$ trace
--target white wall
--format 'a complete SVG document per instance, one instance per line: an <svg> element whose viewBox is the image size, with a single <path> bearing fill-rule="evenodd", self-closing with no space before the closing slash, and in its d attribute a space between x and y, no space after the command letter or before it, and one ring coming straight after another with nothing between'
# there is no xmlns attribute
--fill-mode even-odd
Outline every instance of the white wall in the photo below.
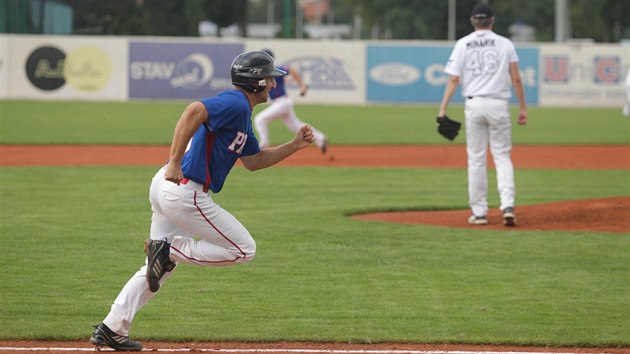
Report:
<svg viewBox="0 0 630 354"><path fill-rule="evenodd" d="M366 46L364 42L312 41L278 40L249 40L244 43L247 51L254 50L269 49L273 52L277 65L287 64L297 69L300 74L310 88L309 93L305 96L299 98L298 89L294 82L287 79L288 92L297 102L314 103L346 103L361 104L366 102L366 82L365 77L366 65Z"/></svg>
<svg viewBox="0 0 630 354"><path fill-rule="evenodd" d="M272 49L279 65L288 64L297 68L310 88L308 96L299 97L295 84L289 83L288 90L298 103L328 103L351 104L380 103L419 103L438 104L444 89L443 81L431 80L442 73L428 74L430 68L443 68L454 43L445 41L341 41L234 39L151 37L0 35L0 99L118 100L143 99L198 99L200 95L214 95L218 89L229 88L229 64L235 53L245 50ZM566 45L529 43L525 46L517 44L523 73L526 80L527 101L532 105L559 106L621 107L624 100L623 80L630 66L630 45L616 44L592 44ZM194 73L203 71L190 60L191 53L203 53L204 61L213 64L211 73L206 71L202 81L195 81ZM130 76L129 61L151 62L141 84ZM165 87L176 75L205 85L192 90L187 87ZM168 77L151 70L160 67L176 70ZM376 79L367 74L376 68L388 68ZM456 97L453 102L459 103L462 97ZM412 75L403 81L401 75Z"/></svg>
<svg viewBox="0 0 630 354"><path fill-rule="evenodd" d="M0 36L0 99L8 97L8 89L9 81L8 83L9 63L9 41L8 37Z"/></svg>
<svg viewBox="0 0 630 354"><path fill-rule="evenodd" d="M8 98L31 99L73 99L96 100L126 100L128 96L127 91L127 82L128 42L126 38L83 36L64 36L12 35L7 37L9 52Z"/></svg>
<svg viewBox="0 0 630 354"><path fill-rule="evenodd" d="M541 45L539 58L540 68L540 74L539 97L541 106L579 106L600 107L619 106L623 105L625 94L623 83L625 74L630 67L630 45L609 45L589 44L587 45Z"/></svg>

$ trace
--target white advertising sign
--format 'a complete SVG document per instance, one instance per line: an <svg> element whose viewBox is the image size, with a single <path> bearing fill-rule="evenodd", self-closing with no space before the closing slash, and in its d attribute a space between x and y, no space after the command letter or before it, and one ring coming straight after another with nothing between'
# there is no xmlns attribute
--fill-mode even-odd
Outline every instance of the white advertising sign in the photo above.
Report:
<svg viewBox="0 0 630 354"><path fill-rule="evenodd" d="M11 54L11 64L9 77L10 89L9 98L79 99L84 100L126 100L128 96L127 74L128 48L127 39L103 38L88 36L20 36L10 38Z"/></svg>
<svg viewBox="0 0 630 354"><path fill-rule="evenodd" d="M277 66L286 65L295 68L309 87L309 93L303 97L299 96L297 85L287 76L287 85L288 93L296 103L328 103L361 104L366 103L366 85L365 78L366 48L364 42L354 42L283 40L245 41L245 49L249 51L254 50L269 49L273 52Z"/></svg>
<svg viewBox="0 0 630 354"><path fill-rule="evenodd" d="M625 74L630 67L630 46L614 45L584 44L580 45L541 45L540 50L540 105L543 106L622 107L625 97L623 83Z"/></svg>
<svg viewBox="0 0 630 354"><path fill-rule="evenodd" d="M0 99L4 99L8 97L8 67L9 51L8 47L9 45L9 41L8 36L0 36Z"/></svg>

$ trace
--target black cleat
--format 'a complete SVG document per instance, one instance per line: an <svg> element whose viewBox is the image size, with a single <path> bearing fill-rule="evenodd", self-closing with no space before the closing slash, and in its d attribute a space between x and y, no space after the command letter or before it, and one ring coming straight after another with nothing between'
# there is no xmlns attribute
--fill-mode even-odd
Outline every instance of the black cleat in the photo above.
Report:
<svg viewBox="0 0 630 354"><path fill-rule="evenodd" d="M325 138L323 146L321 147L321 151L324 156L327 152L329 143L328 138Z"/></svg>
<svg viewBox="0 0 630 354"><path fill-rule="evenodd" d="M516 226L516 217L515 212L513 207L508 207L504 209L503 210L503 222L505 226Z"/></svg>
<svg viewBox="0 0 630 354"><path fill-rule="evenodd" d="M130 340L128 336L122 336L117 334L107 327L104 323L99 323L95 328L90 339L90 343L98 347L102 347L106 346L118 351L140 351L143 349L143 345L138 342Z"/></svg>
<svg viewBox="0 0 630 354"><path fill-rule="evenodd" d="M170 243L160 240L145 240L145 252L148 258L146 276L151 292L157 292L160 287L160 281L165 272L170 272L175 268L176 264L170 260L169 256L170 250Z"/></svg>

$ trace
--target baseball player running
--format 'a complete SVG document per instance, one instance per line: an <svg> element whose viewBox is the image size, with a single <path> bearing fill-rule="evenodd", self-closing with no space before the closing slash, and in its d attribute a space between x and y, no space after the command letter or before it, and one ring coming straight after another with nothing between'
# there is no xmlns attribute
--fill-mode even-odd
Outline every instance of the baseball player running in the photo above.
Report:
<svg viewBox="0 0 630 354"><path fill-rule="evenodd" d="M480 3L473 8L470 19L475 31L457 41L444 70L449 76L440 108L438 117L446 117L448 105L459 83L462 83L462 95L466 97L465 109L469 203L472 213L468 221L472 224L483 225L488 223L486 215L488 210L487 191L487 148L489 144L496 168L498 189L500 197L500 205L505 226L516 226L514 173L511 159L512 137L509 104L511 83L519 103L518 124L525 125L528 119L522 81L519 71L517 54L513 43L508 39L493 32L492 27L495 19L492 8L484 3Z"/></svg>
<svg viewBox="0 0 630 354"><path fill-rule="evenodd" d="M294 109L294 102L291 97L287 95L285 84L285 75L275 77L276 83L276 87L270 91L270 96L272 100L270 105L254 117L254 124L261 147L268 147L270 142L269 139L269 131L268 127L271 122L276 119L281 118L286 127L293 132L297 132L304 123L297 116ZM308 92L308 86L304 84L303 80L295 68L284 64L280 69L286 72L295 80L299 87L300 95L303 96ZM322 132L312 127L313 132L315 139L315 144L319 147L323 154L326 154L328 146L328 139ZM267 48L262 50L274 58L273 52Z"/></svg>
<svg viewBox="0 0 630 354"><path fill-rule="evenodd" d="M156 293L178 264L184 263L205 266L227 266L250 261L255 256L256 244L248 230L233 216L214 202L208 192L219 193L229 172L239 158L247 169L253 171L271 166L314 142L313 130L306 124L299 128L293 140L277 147L261 149L252 129L251 115L253 106L267 101L270 90L275 86L274 77L287 74L276 68L272 57L260 51L242 53L234 59L231 68L231 78L236 90L229 91L191 103L183 112L175 128L169 162L155 174L150 187L150 200L153 213L149 240L145 241L146 262L125 285L115 300L109 313L95 328L89 342L99 347L107 346L119 351L139 351L144 347L141 343L130 340L128 334L135 315Z"/></svg>

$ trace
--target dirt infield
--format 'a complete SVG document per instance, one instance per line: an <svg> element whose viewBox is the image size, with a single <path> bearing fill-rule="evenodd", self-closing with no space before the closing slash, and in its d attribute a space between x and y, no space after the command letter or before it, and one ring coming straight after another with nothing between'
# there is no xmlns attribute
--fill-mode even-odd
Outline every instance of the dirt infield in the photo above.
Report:
<svg viewBox="0 0 630 354"><path fill-rule="evenodd" d="M562 230L630 233L630 197L612 198L557 202L533 205L519 206L517 211L518 225L508 229L502 225L502 217L499 209L490 209L488 215L489 225L469 225L466 220L470 214L469 210L427 211L410 211L390 213L374 213L352 216L356 219L375 221L381 221L410 224L420 224L451 227L518 231L529 230Z"/></svg>
<svg viewBox="0 0 630 354"><path fill-rule="evenodd" d="M247 343L206 342L202 343L196 342L181 343L163 342L143 342L145 347L144 351L166 353L179 353L183 352L204 353L265 353L284 354L297 353L301 354L316 353L345 354L464 354L484 353L505 354L532 353L607 353L616 354L629 353L630 348L607 348L545 347L504 346L496 345L461 345L439 344L415 344L393 343L362 344L303 342ZM7 341L0 341L0 353L11 354L75 353L96 350L86 341L76 342L55 342Z"/></svg>
<svg viewBox="0 0 630 354"><path fill-rule="evenodd" d="M420 145L354 146L332 146L324 157L317 148L308 148L280 163L283 166L371 167L415 167L438 168L466 168L466 156L465 147L460 145ZM116 165L163 165L168 158L169 147L162 145L144 146L54 145L50 146L40 145L0 145L0 166L50 166L95 165L99 166ZM587 169L613 169L630 170L630 145L590 146L536 146L516 146L512 152L514 164L518 168Z"/></svg>
<svg viewBox="0 0 630 354"><path fill-rule="evenodd" d="M174 352L259 353L407 353L411 354L446 353L603 353L630 353L630 347L616 348L565 348L476 345L441 345L389 343L375 344L311 343L284 342L274 343L183 343L145 342L145 351ZM449 168L466 168L466 155L464 146L333 146L324 157L315 147L304 150L284 161L279 165L286 166L369 167ZM630 197L614 198L559 202L517 207L518 226L509 230L570 230L630 233ZM163 165L168 157L168 146L68 146L64 145L44 146L0 145L0 166L72 166L91 165L96 166ZM538 168L543 169L601 169L630 170L630 145L612 146L516 146L512 154L516 169ZM468 210L451 211L380 213L353 216L364 220L437 225L445 227L503 229L498 210L493 210L488 216L491 225L471 226L466 223ZM0 341L0 354L27 353L74 353L95 350L85 341L65 342ZM628 190L619 194L628 194Z"/></svg>
<svg viewBox="0 0 630 354"><path fill-rule="evenodd" d="M317 148L306 149L280 163L281 166L371 167L450 168L466 168L466 149L460 145L434 146L332 146L328 155L322 155ZM0 145L0 166L27 166L126 165L162 165L167 161L169 146L93 146L61 145L47 146ZM610 232L630 232L630 197L591 200L559 202L518 207L518 227L513 230L572 230ZM630 145L595 146L515 146L513 153L515 168L568 169L607 169L630 170ZM471 228L466 222L468 210L451 211L380 213L354 216L359 219L405 223L427 224L450 227ZM490 224L481 227L489 229L503 228L498 210L491 210L488 216Z"/></svg>

